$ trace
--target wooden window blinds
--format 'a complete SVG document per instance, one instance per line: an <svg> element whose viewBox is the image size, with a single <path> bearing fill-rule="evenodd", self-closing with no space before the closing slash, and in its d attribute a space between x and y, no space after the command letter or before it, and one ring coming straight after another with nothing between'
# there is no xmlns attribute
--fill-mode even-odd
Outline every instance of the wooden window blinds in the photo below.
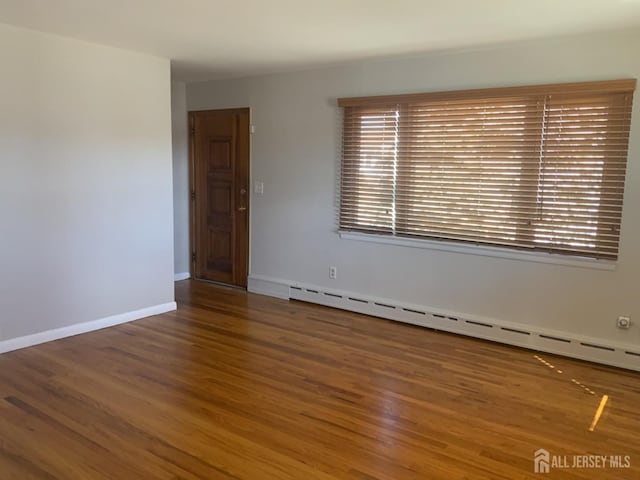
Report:
<svg viewBox="0 0 640 480"><path fill-rule="evenodd" d="M388 96L339 99L338 105L343 108L343 149L341 175L340 230L466 242L616 260L618 251L632 102L636 80L610 81Z"/></svg>

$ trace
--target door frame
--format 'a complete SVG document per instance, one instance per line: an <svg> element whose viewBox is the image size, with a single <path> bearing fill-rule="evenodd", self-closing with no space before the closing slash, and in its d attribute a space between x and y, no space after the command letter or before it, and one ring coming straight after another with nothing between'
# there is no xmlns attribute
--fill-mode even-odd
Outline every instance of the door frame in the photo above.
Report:
<svg viewBox="0 0 640 480"><path fill-rule="evenodd" d="M226 286L234 288L248 289L248 281L250 270L251 244L251 220L252 210L251 206L252 180L252 141L253 127L250 107L241 107L237 108L208 109L204 110L188 110L188 134L189 140L188 144L189 182L189 265L190 277L195 280L213 283L219 283ZM247 113L249 117L248 148L248 176L247 209L248 211L246 240L247 244L245 264L246 268L247 287L242 287L235 285L217 282L196 278L196 258L195 260L197 242L196 233L197 232L196 223L197 218L195 205L196 197L195 135L195 115L202 113L207 113L210 112Z"/></svg>

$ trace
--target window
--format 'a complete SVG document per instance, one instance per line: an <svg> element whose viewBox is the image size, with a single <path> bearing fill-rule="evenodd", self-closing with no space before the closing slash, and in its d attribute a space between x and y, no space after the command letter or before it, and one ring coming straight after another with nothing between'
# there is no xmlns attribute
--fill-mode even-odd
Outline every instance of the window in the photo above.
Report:
<svg viewBox="0 0 640 480"><path fill-rule="evenodd" d="M635 80L612 81L405 95L340 99L338 103L344 110L340 216L340 230L455 241L609 259L617 259L632 102Z"/></svg>

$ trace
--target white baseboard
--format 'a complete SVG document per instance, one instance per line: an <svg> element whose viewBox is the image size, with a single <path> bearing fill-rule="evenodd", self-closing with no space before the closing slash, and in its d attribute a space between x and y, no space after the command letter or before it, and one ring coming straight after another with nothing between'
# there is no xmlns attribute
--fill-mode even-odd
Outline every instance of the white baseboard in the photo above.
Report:
<svg viewBox="0 0 640 480"><path fill-rule="evenodd" d="M151 316L160 314L176 310L177 306L176 301L149 307L92 321L72 325L21 337L11 339L0 342L0 354L64 338L105 328Z"/></svg>
<svg viewBox="0 0 640 480"><path fill-rule="evenodd" d="M294 299L435 329L497 342L633 370L640 371L640 346L613 342L579 335L568 332L537 327L468 314L437 309L422 305L406 304L390 299L362 295L355 292L343 291L296 282L262 276L255 276L253 292L276 297ZM288 295L284 294L288 285Z"/></svg>
<svg viewBox="0 0 640 480"><path fill-rule="evenodd" d="M174 281L180 281L185 280L191 278L191 274L188 272L184 272L182 273L175 273L174 276Z"/></svg>
<svg viewBox="0 0 640 480"><path fill-rule="evenodd" d="M248 283L247 290L250 292L274 297L282 299L289 299L289 287L292 283L285 280L257 275L250 275L248 278Z"/></svg>

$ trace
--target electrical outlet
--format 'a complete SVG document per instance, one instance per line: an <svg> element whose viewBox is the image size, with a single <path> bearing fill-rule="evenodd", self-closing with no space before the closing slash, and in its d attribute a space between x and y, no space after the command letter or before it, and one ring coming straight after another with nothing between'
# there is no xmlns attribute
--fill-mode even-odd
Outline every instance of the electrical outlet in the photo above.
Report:
<svg viewBox="0 0 640 480"><path fill-rule="evenodd" d="M329 278L332 279L336 279L337 277L337 267L333 266L330 266L329 274Z"/></svg>
<svg viewBox="0 0 640 480"><path fill-rule="evenodd" d="M630 317L624 316L619 316L617 320L617 327L620 329L629 329L631 325L631 322Z"/></svg>

